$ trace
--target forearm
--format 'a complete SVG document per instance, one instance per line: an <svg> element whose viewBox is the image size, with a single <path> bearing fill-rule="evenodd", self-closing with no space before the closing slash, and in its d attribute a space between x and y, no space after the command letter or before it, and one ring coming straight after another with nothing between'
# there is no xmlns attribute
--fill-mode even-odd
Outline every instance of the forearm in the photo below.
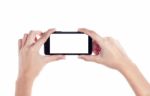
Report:
<svg viewBox="0 0 150 96"><path fill-rule="evenodd" d="M15 96L31 96L32 89L33 81L26 78L22 76L23 77L19 77L16 82L16 92Z"/></svg>
<svg viewBox="0 0 150 96"><path fill-rule="evenodd" d="M150 96L150 85L143 76L140 72L136 65L130 62L125 64L123 64L125 65L121 67L119 71L122 73L129 83L137 96Z"/></svg>

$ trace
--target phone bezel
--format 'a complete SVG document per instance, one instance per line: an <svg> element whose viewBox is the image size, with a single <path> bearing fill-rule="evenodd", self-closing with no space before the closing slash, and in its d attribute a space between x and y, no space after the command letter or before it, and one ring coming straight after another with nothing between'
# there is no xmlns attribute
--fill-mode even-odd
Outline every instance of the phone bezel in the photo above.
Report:
<svg viewBox="0 0 150 96"><path fill-rule="evenodd" d="M88 53L50 53L50 36L44 44L44 51L45 55L88 55L92 54L92 39L89 35L88 38ZM67 31L69 32L64 31L66 32L62 31L56 31L53 33L51 34L85 34L82 32L78 32L80 31L75 32Z"/></svg>

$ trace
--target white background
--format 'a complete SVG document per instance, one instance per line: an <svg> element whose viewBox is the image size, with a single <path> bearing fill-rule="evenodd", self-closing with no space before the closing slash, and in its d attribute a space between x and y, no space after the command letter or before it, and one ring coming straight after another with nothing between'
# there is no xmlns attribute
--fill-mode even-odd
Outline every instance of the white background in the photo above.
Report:
<svg viewBox="0 0 150 96"><path fill-rule="evenodd" d="M126 51L131 58L137 65L141 71L148 81L150 81L150 42L150 34L149 36L150 28L150 0L23 0L0 0L0 65L0 96L14 96L15 86L15 82L17 75L18 67L17 40L23 36L23 34L28 32L31 30L40 30L45 31L49 28L53 28L54 27L61 31L74 31L81 27L85 27L94 30L102 36L111 36L119 40ZM134 94L124 77L118 72L114 70L110 69L98 64L87 62L80 60L75 56L67 56L66 60L60 61L55 62L47 65L43 70L39 76L34 83L33 90L33 96L134 96Z"/></svg>

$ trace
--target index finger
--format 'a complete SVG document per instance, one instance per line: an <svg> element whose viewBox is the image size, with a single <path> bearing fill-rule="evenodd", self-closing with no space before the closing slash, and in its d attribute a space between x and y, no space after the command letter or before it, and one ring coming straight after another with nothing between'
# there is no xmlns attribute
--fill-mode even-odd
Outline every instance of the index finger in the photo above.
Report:
<svg viewBox="0 0 150 96"><path fill-rule="evenodd" d="M37 34L41 34L43 32L39 31L30 31L30 32L27 37L24 38L26 38L26 42L22 42L25 43L23 44L29 46L33 44L35 40ZM23 41L25 41L24 39Z"/></svg>
<svg viewBox="0 0 150 96"><path fill-rule="evenodd" d="M42 37L39 39L35 45L38 49L44 44L50 35L54 32L55 32L55 31L54 27L53 29L49 29L48 31L44 33Z"/></svg>
<svg viewBox="0 0 150 96"><path fill-rule="evenodd" d="M95 41L98 43L102 43L103 39L101 36L100 36L95 32L91 30L89 30L85 28L79 28L78 32L79 31L82 32L88 35Z"/></svg>

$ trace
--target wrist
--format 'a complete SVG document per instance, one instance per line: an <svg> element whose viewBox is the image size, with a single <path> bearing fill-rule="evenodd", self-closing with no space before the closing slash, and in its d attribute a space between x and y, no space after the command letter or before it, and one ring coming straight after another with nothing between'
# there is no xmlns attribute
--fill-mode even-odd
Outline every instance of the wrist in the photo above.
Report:
<svg viewBox="0 0 150 96"><path fill-rule="evenodd" d="M17 80L17 81L21 82L20 81L26 82L30 82L30 83L34 81L34 80L33 76L28 75L24 73L25 74L19 74Z"/></svg>
<svg viewBox="0 0 150 96"><path fill-rule="evenodd" d="M25 82L23 83L28 83L32 84L34 80L26 77L24 76L19 76L16 81L16 83Z"/></svg>
<svg viewBox="0 0 150 96"><path fill-rule="evenodd" d="M124 71L128 71L128 69L135 66L135 65L132 61L128 60L121 62L118 64L120 66L116 69L120 72L123 73Z"/></svg>
<svg viewBox="0 0 150 96"><path fill-rule="evenodd" d="M24 76L21 76L17 78L16 83L16 96L30 96L30 95L32 91L33 80L29 79Z"/></svg>

